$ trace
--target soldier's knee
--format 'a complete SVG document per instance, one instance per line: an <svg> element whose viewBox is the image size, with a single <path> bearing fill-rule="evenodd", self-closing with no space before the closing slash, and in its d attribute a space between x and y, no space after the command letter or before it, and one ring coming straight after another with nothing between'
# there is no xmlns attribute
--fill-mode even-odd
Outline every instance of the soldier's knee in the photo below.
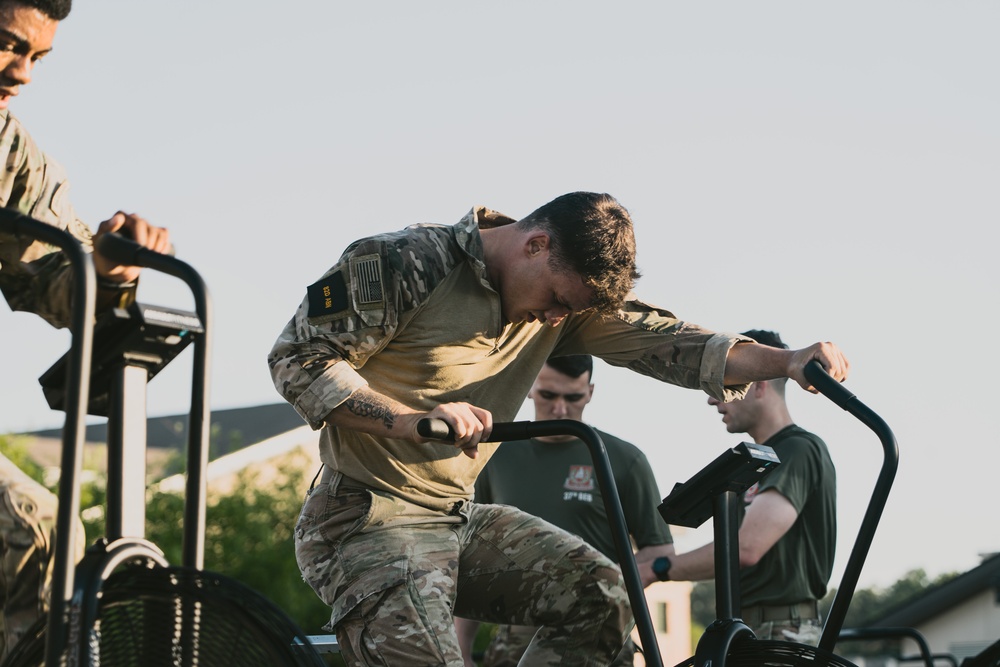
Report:
<svg viewBox="0 0 1000 667"><path fill-rule="evenodd" d="M628 593L623 577L620 571L617 567L602 567L597 570L599 577L597 582L598 586L604 593L604 595L608 602L609 606L619 609L626 614L630 613Z"/></svg>

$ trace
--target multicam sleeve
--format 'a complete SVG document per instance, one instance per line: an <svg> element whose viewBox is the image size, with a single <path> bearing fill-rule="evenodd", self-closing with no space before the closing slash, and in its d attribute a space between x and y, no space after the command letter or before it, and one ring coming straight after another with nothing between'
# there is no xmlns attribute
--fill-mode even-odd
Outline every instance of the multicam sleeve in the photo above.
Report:
<svg viewBox="0 0 1000 667"><path fill-rule="evenodd" d="M384 249L375 244L361 244L347 254L317 282L307 288L307 295L274 344L268 362L276 389L315 430L321 428L327 415L358 389L368 384L357 372L370 355L376 354L393 335L397 318L394 295L382 279Z"/></svg>
<svg viewBox="0 0 1000 667"><path fill-rule="evenodd" d="M0 199L4 206L68 232L81 242L88 252L92 250L91 230L77 216L69 200L69 183L61 166L44 155L15 122L4 127L2 141L10 144L5 171L0 178ZM5 237L0 240L0 287L12 310L34 312L57 328L67 326L71 318L72 270L67 259L56 247L24 237Z"/></svg>
<svg viewBox="0 0 1000 667"><path fill-rule="evenodd" d="M699 389L722 402L744 397L749 384L725 386L724 377L728 351L738 342L752 340L736 334L718 333L678 319L672 313L631 298L613 316L590 313L570 319L563 337L569 345L561 353L587 352L601 358L612 365L624 367L654 378L684 387Z"/></svg>
<svg viewBox="0 0 1000 667"><path fill-rule="evenodd" d="M393 338L402 318L418 307L450 267L440 260L446 237L440 230L427 229L369 238L353 244L337 264L318 281L308 287L305 298L274 344L268 362L276 389L315 430L321 428L328 414L367 382L358 372L371 357L379 353Z"/></svg>

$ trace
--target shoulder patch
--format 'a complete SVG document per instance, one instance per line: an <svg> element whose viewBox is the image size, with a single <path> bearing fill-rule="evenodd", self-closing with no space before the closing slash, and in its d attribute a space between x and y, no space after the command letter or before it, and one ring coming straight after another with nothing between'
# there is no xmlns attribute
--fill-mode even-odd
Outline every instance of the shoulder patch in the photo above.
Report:
<svg viewBox="0 0 1000 667"><path fill-rule="evenodd" d="M359 308L370 308L374 306L381 306L384 296L380 254L370 254L357 257L352 257L350 261L351 272L357 297L357 304Z"/></svg>
<svg viewBox="0 0 1000 667"><path fill-rule="evenodd" d="M349 303L347 288L342 270L338 270L322 278L307 288L309 306L308 315L309 319L340 313L348 309Z"/></svg>

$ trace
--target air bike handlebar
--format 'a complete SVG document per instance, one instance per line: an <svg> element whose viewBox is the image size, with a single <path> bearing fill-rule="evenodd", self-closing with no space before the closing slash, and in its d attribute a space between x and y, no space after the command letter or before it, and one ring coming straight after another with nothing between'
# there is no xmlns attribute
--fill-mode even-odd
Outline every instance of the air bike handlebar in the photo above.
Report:
<svg viewBox="0 0 1000 667"><path fill-rule="evenodd" d="M77 481L82 465L89 386L86 380L90 375L94 312L96 296L96 275L91 259L77 239L64 230L7 209L0 209L0 232L40 240L58 247L69 260L73 275L73 295L70 326L72 337L70 348L67 353L67 371L65 381L65 419L63 432L57 525L61 528L56 534L49 620L47 627L46 656L58 656L61 652L60 640L65 636L68 620L67 615L74 585L74 562L71 554L75 536L75 518L79 513L80 493Z"/></svg>
<svg viewBox="0 0 1000 667"><path fill-rule="evenodd" d="M864 404L852 393L828 374L817 361L812 361L804 367L805 377L817 390L846 411L850 413L871 429L881 441L883 449L883 463L857 537L827 619L819 645L822 650L832 651L843 625L849 605L855 591L862 568L870 547L898 467L898 447L894 434L884 420Z"/></svg>
<svg viewBox="0 0 1000 667"><path fill-rule="evenodd" d="M194 299L196 312L204 332L194 341L193 375L189 428L183 550L183 565L201 570L203 566L205 523L205 498L207 491L205 472L207 467L210 424L208 418L209 410L208 372L211 341L211 304L207 287L199 273L187 263L170 255L155 252L117 234L104 234L98 240L95 247L102 255L121 264L145 267L179 278L188 285Z"/></svg>
<svg viewBox="0 0 1000 667"><path fill-rule="evenodd" d="M599 435L592 427L576 420L549 420L534 422L530 421L494 423L490 436L484 441L493 442L521 440L557 435L572 435L584 442L590 451L595 467L611 529L621 570L626 584L630 602L640 637L645 661L651 667L662 667L662 661L639 573L633 554L620 500L605 446ZM453 440L454 436L448 424L442 420L425 418L418 422L417 431L423 437L441 440Z"/></svg>

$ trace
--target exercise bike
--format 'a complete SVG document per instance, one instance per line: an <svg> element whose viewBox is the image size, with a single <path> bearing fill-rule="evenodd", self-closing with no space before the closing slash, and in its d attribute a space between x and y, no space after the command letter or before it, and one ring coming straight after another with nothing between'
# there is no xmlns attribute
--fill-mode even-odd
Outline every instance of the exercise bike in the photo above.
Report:
<svg viewBox="0 0 1000 667"><path fill-rule="evenodd" d="M814 361L806 366L806 376L816 389L871 428L882 442L884 458L879 477L818 647L768 640L758 640L748 626L735 615L738 605L738 528L734 506L740 494L780 463L771 448L745 443L725 452L685 483L679 484L658 508L667 523L696 527L712 517L715 535L717 620L703 634L694 656L677 667L735 667L767 665L777 667L857 667L852 663L832 653L897 469L898 449L890 427ZM646 664L651 667L662 667L662 661L606 450L597 432L585 424L571 420L495 423L487 441L525 440L547 435L574 435L585 443L591 453L604 501ZM417 429L422 435L443 440L453 439L446 423L440 420L422 420Z"/></svg>
<svg viewBox="0 0 1000 667"><path fill-rule="evenodd" d="M305 634L283 612L258 593L232 579L203 569L209 423L208 390L211 308L207 289L196 270L174 257L153 252L115 234L101 237L98 250L120 263L141 266L180 278L193 292L195 313L137 303L105 314L94 324L96 282L91 260L72 236L47 224L6 211L0 218L1 230L43 240L60 247L72 263L75 276L71 349L39 379L51 407L66 411L50 612L12 649L2 667L129 665L192 667L196 665L325 665ZM171 565L156 545L145 539L145 384L190 344L194 351L181 566ZM108 417L108 483L105 536L87 549L82 561L74 567L72 555L85 425L87 413Z"/></svg>

